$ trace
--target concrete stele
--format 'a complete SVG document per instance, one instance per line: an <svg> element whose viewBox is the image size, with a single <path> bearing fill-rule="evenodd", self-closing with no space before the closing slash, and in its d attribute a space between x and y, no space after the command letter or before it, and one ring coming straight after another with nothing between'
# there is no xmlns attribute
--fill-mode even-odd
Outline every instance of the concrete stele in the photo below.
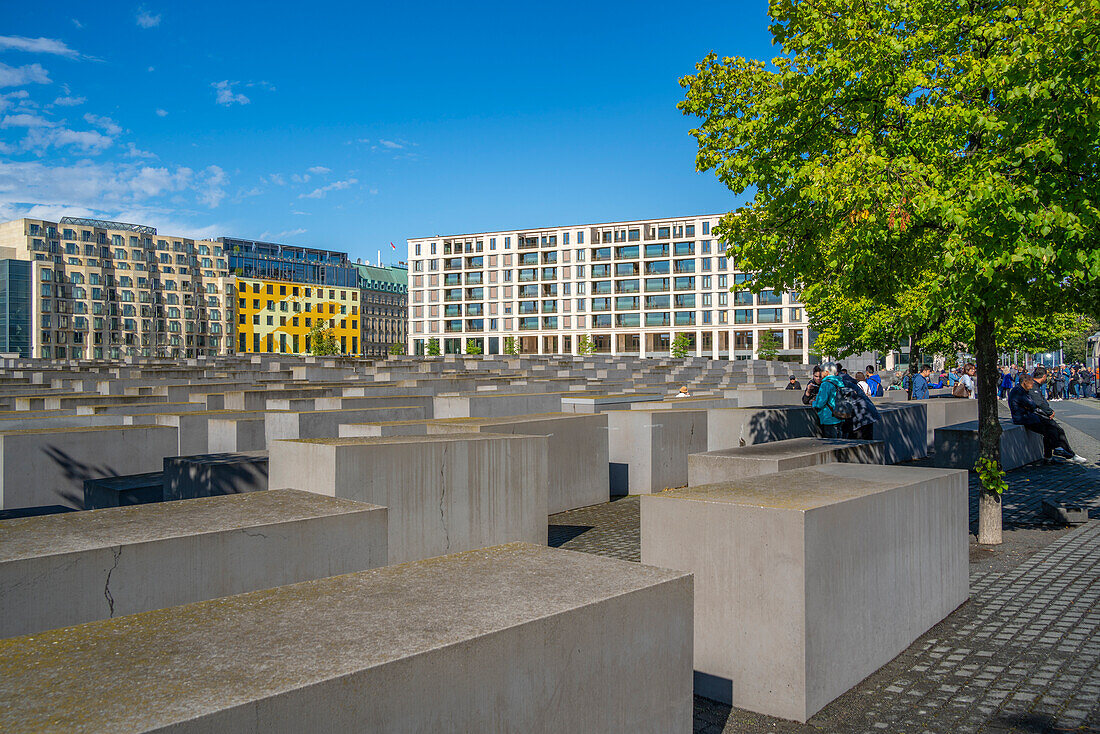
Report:
<svg viewBox="0 0 1100 734"><path fill-rule="evenodd" d="M591 555L524 544L514 544L319 580L0 641L0 729L10 733L76 730L91 723L99 731L271 733L381 731L397 734L440 731L625 732L644 734L688 734L692 728L691 661L692 627L690 575Z"/></svg>

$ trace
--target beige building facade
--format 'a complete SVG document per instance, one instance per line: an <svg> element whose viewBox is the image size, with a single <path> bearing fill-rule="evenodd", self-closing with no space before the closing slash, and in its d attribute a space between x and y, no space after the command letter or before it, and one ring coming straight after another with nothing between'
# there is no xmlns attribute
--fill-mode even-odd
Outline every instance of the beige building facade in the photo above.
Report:
<svg viewBox="0 0 1100 734"><path fill-rule="evenodd" d="M195 357L232 353L234 344L234 288L221 243L160 234L153 227L109 221L66 217L57 222L25 218L0 224L0 259L10 271L29 274L29 307L24 317L29 324L4 323L6 329L26 328L27 356L58 359L114 359L130 356L157 357Z"/></svg>
<svg viewBox="0 0 1100 734"><path fill-rule="evenodd" d="M637 220L408 239L410 353L424 353L435 339L442 353L460 353L475 345L487 354L499 354L515 343L523 353L577 354L583 339L590 339L597 353L666 357L677 334L687 334L693 354L719 359L757 359L761 336L767 332L778 341L780 359L808 363L812 339L804 309L796 294L765 291L757 295L729 290L753 276L738 270L711 233L721 215L702 215L679 218Z"/></svg>

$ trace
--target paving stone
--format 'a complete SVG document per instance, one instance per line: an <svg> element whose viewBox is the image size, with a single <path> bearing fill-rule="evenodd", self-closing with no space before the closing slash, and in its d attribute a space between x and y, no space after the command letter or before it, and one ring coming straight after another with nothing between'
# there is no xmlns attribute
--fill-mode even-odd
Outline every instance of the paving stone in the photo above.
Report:
<svg viewBox="0 0 1100 734"><path fill-rule="evenodd" d="M902 654L802 725L733 708L696 696L694 731L751 734L767 732L963 732L1021 734L1069 732L1100 734L1100 522L1092 522L1075 530L1058 530L1061 536L1010 569L971 563L971 599ZM1005 529L1054 527L1041 511L1042 497L1089 506L1091 517L1100 518L1100 470L1093 465L1027 467L1009 474L1004 510ZM624 497L617 501L551 516L548 544L633 561L639 560L638 497ZM976 501L971 508L972 527L976 530ZM976 480L971 476L971 494L976 497Z"/></svg>

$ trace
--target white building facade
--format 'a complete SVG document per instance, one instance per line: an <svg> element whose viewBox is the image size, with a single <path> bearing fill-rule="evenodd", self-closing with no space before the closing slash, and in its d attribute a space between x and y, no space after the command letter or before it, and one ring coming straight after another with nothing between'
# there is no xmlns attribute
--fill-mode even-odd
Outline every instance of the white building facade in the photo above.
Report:
<svg viewBox="0 0 1100 734"><path fill-rule="evenodd" d="M576 354L584 337L590 339L597 353L642 356L667 356L677 334L687 334L694 355L722 359L756 359L762 333L769 332L778 340L780 359L808 363L812 339L805 312L795 293L729 291L752 276L737 270L711 232L721 215L704 215L409 239L409 349L412 354L424 354L435 339L443 354L463 353L475 346L485 354L502 354L514 339L524 354Z"/></svg>

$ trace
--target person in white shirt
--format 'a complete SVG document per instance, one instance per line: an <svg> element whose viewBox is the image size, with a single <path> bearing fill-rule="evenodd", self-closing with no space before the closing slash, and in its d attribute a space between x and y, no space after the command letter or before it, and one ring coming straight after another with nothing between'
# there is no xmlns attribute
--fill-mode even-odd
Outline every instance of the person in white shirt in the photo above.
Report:
<svg viewBox="0 0 1100 734"><path fill-rule="evenodd" d="M963 373L959 381L963 385L970 391L969 398L976 399L976 366L972 363L967 363L964 368Z"/></svg>
<svg viewBox="0 0 1100 734"><path fill-rule="evenodd" d="M863 392L869 397L873 397L874 390L867 381L865 373L861 371L856 373L855 379Z"/></svg>
<svg viewBox="0 0 1100 734"><path fill-rule="evenodd" d="M674 397L677 398L690 398L691 396L688 390L687 386L682 386L679 391Z"/></svg>

